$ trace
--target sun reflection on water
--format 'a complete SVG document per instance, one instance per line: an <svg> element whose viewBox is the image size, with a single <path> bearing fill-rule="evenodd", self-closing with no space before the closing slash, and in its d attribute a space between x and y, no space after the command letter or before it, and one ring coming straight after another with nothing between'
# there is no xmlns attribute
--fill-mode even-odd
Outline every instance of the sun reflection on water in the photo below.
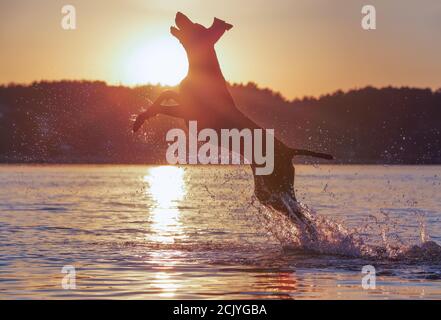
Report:
<svg viewBox="0 0 441 320"><path fill-rule="evenodd" d="M151 228L152 234L148 236L148 240L160 243L174 243L176 238L183 238L184 236L180 219L180 211L178 206L185 196L186 192L184 177L186 171L182 168L171 166L162 166L149 169L147 175L144 176L144 180L147 184L147 192L154 202L154 206L151 211L150 221L152 222Z"/></svg>

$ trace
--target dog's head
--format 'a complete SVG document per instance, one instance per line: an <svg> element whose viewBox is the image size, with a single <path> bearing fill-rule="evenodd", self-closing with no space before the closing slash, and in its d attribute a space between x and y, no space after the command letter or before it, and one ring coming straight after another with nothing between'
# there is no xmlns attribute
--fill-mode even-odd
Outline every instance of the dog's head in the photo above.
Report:
<svg viewBox="0 0 441 320"><path fill-rule="evenodd" d="M214 45L226 31L231 29L233 26L215 17L212 25L208 28L196 23L192 22L187 16L180 12L176 14L175 22L176 26L172 26L170 29L172 35L178 39L186 49L201 48Z"/></svg>

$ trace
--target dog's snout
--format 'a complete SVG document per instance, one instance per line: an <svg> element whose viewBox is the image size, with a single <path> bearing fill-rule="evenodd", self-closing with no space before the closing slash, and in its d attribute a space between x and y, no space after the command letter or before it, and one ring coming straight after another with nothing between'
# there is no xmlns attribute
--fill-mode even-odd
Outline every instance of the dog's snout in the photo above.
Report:
<svg viewBox="0 0 441 320"><path fill-rule="evenodd" d="M176 14L175 21L176 25L179 29L183 29L192 24L192 22L186 15L181 12L177 12Z"/></svg>
<svg viewBox="0 0 441 320"><path fill-rule="evenodd" d="M178 12L177 11L175 18L175 20L178 20L182 18L183 14L184 13Z"/></svg>

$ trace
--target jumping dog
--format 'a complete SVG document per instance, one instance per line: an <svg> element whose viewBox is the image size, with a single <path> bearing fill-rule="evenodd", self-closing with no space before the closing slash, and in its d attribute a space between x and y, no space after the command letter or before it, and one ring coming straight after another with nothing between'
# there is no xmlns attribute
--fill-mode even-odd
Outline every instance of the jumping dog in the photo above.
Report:
<svg viewBox="0 0 441 320"><path fill-rule="evenodd" d="M170 30L171 34L178 39L185 49L188 58L189 66L188 74L180 84L178 92L172 91L164 91L144 113L138 115L133 126L133 132L137 131L147 119L158 114L163 114L184 119L187 125L189 121L196 120L199 128L210 128L215 130L219 133L221 129L261 129L258 125L246 116L237 108L229 91L220 67L215 48L216 43L226 31L230 30L234 26L219 19L215 18L211 26L207 28L190 20L186 15L178 12L175 18L176 26L172 26ZM254 178L254 192L257 199L263 204L288 215L297 222L306 223L300 209L292 211L292 202L296 202L294 187L294 177L295 173L292 160L295 155L311 156L326 159L334 159L331 155L304 150L294 149L287 146L275 137L274 144L274 168L271 175L256 175L257 164L250 162ZM177 105L161 105L168 100L174 100ZM290 196L291 205L286 200L286 195Z"/></svg>

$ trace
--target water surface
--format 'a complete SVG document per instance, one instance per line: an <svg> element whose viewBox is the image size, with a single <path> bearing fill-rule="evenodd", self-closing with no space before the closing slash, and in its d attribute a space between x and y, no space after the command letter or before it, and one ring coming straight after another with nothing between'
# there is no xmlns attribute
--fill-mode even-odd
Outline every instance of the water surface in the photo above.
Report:
<svg viewBox="0 0 441 320"><path fill-rule="evenodd" d="M47 166L24 165L0 166L0 298L43 299L63 298L204 299L314 298L325 299L441 298L441 254L435 249L417 251L424 241L441 242L441 166L296 166L296 186L298 198L318 215L339 223L370 245L403 247L417 245L416 250L397 259L320 253L289 249L277 236L276 228L290 228L277 220L267 221L256 204L251 202L253 186L251 173L244 167L94 166L55 165ZM364 290L361 285L363 265L373 265L377 271L376 289ZM76 269L76 290L62 289L62 267L70 264Z"/></svg>

